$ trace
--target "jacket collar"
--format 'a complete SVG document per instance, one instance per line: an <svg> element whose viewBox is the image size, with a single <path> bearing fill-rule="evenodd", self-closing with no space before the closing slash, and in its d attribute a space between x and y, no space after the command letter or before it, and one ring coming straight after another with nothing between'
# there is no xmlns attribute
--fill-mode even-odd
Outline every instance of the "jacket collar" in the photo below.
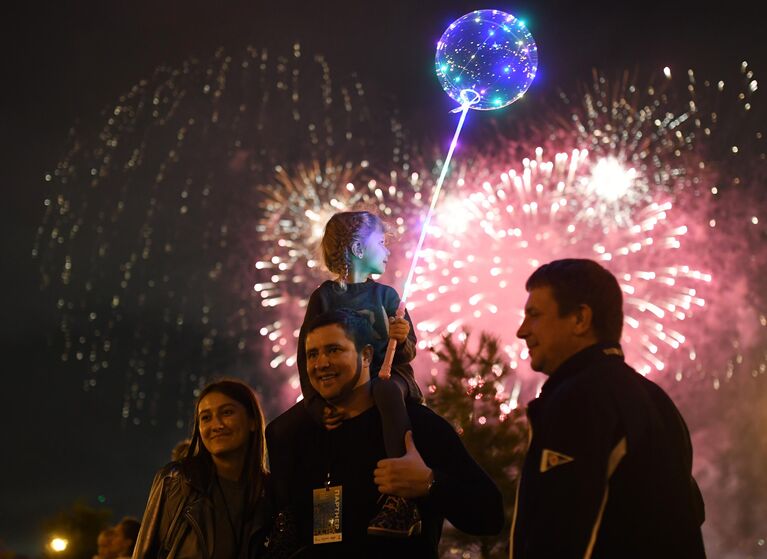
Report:
<svg viewBox="0 0 767 559"><path fill-rule="evenodd" d="M576 353L563 362L558 369L551 374L548 379L543 385L541 391L541 396L554 390L559 385L583 371L587 369L590 364L597 360L607 357L618 357L622 362L624 357L620 344L601 342L588 347Z"/></svg>
<svg viewBox="0 0 767 559"><path fill-rule="evenodd" d="M183 480L195 490L200 493L206 493L213 478L213 466L200 456L193 456L180 462L180 468Z"/></svg>

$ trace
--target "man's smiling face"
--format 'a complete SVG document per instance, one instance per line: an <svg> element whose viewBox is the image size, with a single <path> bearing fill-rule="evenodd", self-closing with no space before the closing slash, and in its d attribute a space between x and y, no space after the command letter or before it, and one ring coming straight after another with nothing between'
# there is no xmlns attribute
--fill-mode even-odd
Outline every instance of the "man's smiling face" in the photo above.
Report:
<svg viewBox="0 0 767 559"><path fill-rule="evenodd" d="M331 403L342 402L344 398L350 394L352 390L369 379L369 375L363 375L369 365L369 351L358 352L353 341L348 338L343 328L337 324L329 324L315 329L307 334L306 341L307 371L312 385L322 398Z"/></svg>

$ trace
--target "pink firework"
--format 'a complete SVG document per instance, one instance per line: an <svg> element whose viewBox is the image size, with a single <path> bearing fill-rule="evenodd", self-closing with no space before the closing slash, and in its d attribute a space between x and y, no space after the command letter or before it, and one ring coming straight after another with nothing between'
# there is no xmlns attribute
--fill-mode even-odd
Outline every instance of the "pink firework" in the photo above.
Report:
<svg viewBox="0 0 767 559"><path fill-rule="evenodd" d="M584 219L590 206L583 201L599 190L593 184L606 160L600 157L594 162L585 150L556 154L552 161L545 158L543 149L537 148L534 158L524 159L519 169L504 167L504 161L475 160L450 187L434 221L408 306L415 320L421 348L438 344L443 334L482 330L501 337L512 368L518 370L518 381L527 387L542 381L527 368L525 345L515 337L526 295L523 285L532 271L545 262L564 257L594 258L618 276L624 293L626 314L624 339L629 361L644 374L668 369L680 349L695 354L684 333L686 323L706 304L703 296L712 276L690 264L694 259L682 248L687 228L671 201L661 198L632 213L631 226L622 227L596 219ZM630 184L634 171L614 166L610 173L624 173L624 180ZM510 404L514 404L521 388L520 383L511 391Z"/></svg>
<svg viewBox="0 0 767 559"><path fill-rule="evenodd" d="M365 209L378 213L387 224L393 238L405 234L406 223L415 220L424 203L428 203L429 182L423 182L417 173L411 173L403 179L400 172L372 174L366 161L356 164L312 161L309 165L299 165L290 173L280 166L276 170L274 183L261 188L265 195L262 205L263 216L256 228L259 235L258 256L254 264L254 294L260 301L260 334L269 356L269 366L288 379L286 397L295 398L299 393L299 383L295 365L297 337L308 297L319 284L331 277L321 262L320 245L325 225L334 212Z"/></svg>

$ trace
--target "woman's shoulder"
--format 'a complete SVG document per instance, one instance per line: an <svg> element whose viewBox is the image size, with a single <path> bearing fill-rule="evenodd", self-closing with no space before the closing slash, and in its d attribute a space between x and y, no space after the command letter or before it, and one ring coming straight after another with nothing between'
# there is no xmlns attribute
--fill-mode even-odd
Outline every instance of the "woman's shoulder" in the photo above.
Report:
<svg viewBox="0 0 767 559"><path fill-rule="evenodd" d="M204 485L200 477L199 462L196 457L192 457L170 462L158 470L155 476L150 494L150 500L165 510L175 510L187 502L190 496L204 493Z"/></svg>
<svg viewBox="0 0 767 559"><path fill-rule="evenodd" d="M198 490L204 490L210 480L212 464L208 463L203 457L195 455L190 457L185 457L180 460L170 462L158 470L155 479L155 483L160 482L164 485L170 487L190 486Z"/></svg>
<svg viewBox="0 0 767 559"><path fill-rule="evenodd" d="M172 461L157 470L154 477L152 486L162 490L164 492L174 492L179 487L184 485L186 476L183 465L181 461Z"/></svg>
<svg viewBox="0 0 767 559"><path fill-rule="evenodd" d="M156 477L161 478L175 477L183 475L183 468L182 461L178 460L174 460L166 464L157 471Z"/></svg>

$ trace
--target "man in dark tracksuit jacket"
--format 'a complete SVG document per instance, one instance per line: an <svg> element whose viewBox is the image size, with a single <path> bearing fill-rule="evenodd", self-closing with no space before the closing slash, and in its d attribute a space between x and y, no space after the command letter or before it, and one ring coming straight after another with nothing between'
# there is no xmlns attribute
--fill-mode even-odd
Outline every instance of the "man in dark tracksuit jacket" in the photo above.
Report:
<svg viewBox="0 0 767 559"><path fill-rule="evenodd" d="M614 276L593 261L568 259L544 265L529 278L526 287L530 293L525 310L525 319L517 334L527 342L533 369L550 375L538 398L530 403L528 411L532 435L520 482L511 533L511 558L694 558L705 557L700 528L704 518L703 500L691 474L692 448L684 420L663 390L625 364L619 342L623 319L621 290Z"/></svg>

